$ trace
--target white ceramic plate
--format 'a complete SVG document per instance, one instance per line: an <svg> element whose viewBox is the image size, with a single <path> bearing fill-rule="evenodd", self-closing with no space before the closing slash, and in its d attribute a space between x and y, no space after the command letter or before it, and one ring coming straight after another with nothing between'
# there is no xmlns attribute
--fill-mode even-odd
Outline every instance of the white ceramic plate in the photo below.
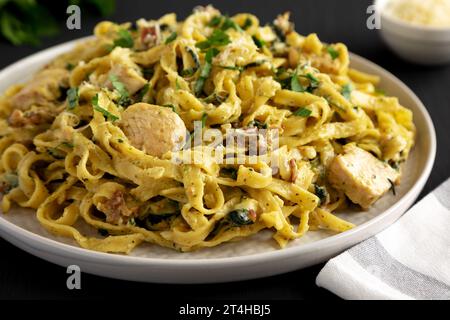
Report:
<svg viewBox="0 0 450 320"><path fill-rule="evenodd" d="M351 55L352 67L381 76L383 88L391 95L399 97L401 103L414 111L414 121L417 127L417 143L405 167L402 184L397 188L397 196L388 194L375 204L369 211L349 212L338 214L358 226L342 234L333 234L322 231L309 232L302 238L292 242L284 249L278 249L268 230L250 238L191 253L182 253L148 244L141 245L129 256L100 253L79 248L75 242L69 239L51 235L40 226L32 211L18 208L5 215L0 214L0 235L6 240L18 247L38 257L66 267L73 264L80 266L81 271L108 277L139 281L169 283L199 283L222 282L256 278L278 274L302 268L322 262L379 232L394 222L411 206L419 194L428 178L434 162L436 147L435 131L431 120L424 106L409 88L391 74L374 64L356 55ZM74 42L69 42L43 51L17 62L0 72L0 93L12 84L25 81L37 70L50 60L73 47Z"/></svg>

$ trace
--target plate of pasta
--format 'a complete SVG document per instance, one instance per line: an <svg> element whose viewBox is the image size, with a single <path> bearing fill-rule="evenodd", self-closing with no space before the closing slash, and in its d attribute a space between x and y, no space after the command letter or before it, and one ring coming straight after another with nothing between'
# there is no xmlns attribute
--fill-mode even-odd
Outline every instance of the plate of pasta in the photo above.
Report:
<svg viewBox="0 0 450 320"><path fill-rule="evenodd" d="M429 175L434 161L436 141L433 125L424 105L402 82L380 67L348 51L344 43L325 44L314 34L303 36L297 33L287 13L279 15L271 24L261 25L256 16L244 13L229 17L208 6L196 8L184 21L178 21L175 14L167 14L157 20L140 19L135 23L100 22L95 28L94 36L70 42L39 52L12 65L0 72L0 188L2 195L0 223L1 236L20 248L49 261L65 266L76 264L85 272L116 278L140 281L176 283L198 283L240 280L278 274L321 262L388 227L416 200Z"/></svg>

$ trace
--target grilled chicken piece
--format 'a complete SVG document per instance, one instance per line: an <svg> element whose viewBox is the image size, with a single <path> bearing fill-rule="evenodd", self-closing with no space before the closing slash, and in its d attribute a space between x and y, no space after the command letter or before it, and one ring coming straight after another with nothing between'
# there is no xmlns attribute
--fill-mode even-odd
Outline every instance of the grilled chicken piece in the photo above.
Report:
<svg viewBox="0 0 450 320"><path fill-rule="evenodd" d="M122 82L125 86L131 96L144 86L147 82L141 75L138 66L134 63L130 57L130 52L128 49L120 48L115 48L111 55L111 61L112 59L111 68L109 74L117 76L118 80ZM109 75L108 77L107 82L107 86L112 90L112 85L109 80Z"/></svg>
<svg viewBox="0 0 450 320"><path fill-rule="evenodd" d="M122 115L120 126L133 146L151 155L159 157L169 151L177 151L184 147L186 135L186 128L184 123L180 117L169 108L143 103L137 103L128 107Z"/></svg>
<svg viewBox="0 0 450 320"><path fill-rule="evenodd" d="M368 152L353 145L345 145L343 154L336 156L330 164L328 176L331 184L334 188L342 190L352 202L358 204L363 208L367 209L385 193L392 187L392 183L397 183L399 179L400 174L388 165L382 162Z"/></svg>
<svg viewBox="0 0 450 320"><path fill-rule="evenodd" d="M22 110L27 110L33 105L39 105L41 106L46 105L58 99L61 96L60 87L68 87L68 81L69 73L66 69L58 68L46 69L40 72L15 95L11 98L11 104L14 108Z"/></svg>

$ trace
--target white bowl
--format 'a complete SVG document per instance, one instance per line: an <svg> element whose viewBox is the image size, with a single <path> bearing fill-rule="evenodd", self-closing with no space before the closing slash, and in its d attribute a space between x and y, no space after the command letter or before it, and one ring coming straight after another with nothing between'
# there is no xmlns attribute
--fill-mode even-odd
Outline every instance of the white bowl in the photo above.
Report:
<svg viewBox="0 0 450 320"><path fill-rule="evenodd" d="M398 97L401 103L413 111L417 132L417 142L404 168L405 174L395 196L391 193L386 195L368 210L341 212L339 216L357 225L354 229L340 234L334 234L323 231L311 231L301 238L291 242L285 249L278 249L271 238L271 232L262 232L238 242L233 242L195 252L183 253L149 244L144 244L135 249L129 256L109 254L87 250L79 247L72 239L55 236L47 232L38 222L32 210L16 208L7 214L0 213L0 236L25 251L61 266L78 265L81 271L114 278L138 281L170 283L200 283L223 282L256 278L278 274L298 269L322 262L337 255L344 250L372 236L389 226L397 219L413 204L427 180L433 165L436 149L436 137L431 119L423 105L413 92L397 78L380 67L363 58L351 54L351 66L360 70L379 75L382 82L382 87L388 94ZM17 62L0 72L0 93L12 84L27 80L33 73L58 55L71 49L75 42L69 42L43 51Z"/></svg>
<svg viewBox="0 0 450 320"><path fill-rule="evenodd" d="M415 63L426 65L442 65L450 62L450 28L428 26L409 23L398 18L386 12L385 7L391 0L375 0L375 9L381 20L381 27L380 31L382 37L387 44L397 55L406 60Z"/></svg>

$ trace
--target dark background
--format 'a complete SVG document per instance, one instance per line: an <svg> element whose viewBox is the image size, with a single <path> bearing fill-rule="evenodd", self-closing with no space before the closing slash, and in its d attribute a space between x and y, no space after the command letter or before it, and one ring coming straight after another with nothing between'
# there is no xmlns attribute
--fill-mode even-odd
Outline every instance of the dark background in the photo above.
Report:
<svg viewBox="0 0 450 320"><path fill-rule="evenodd" d="M146 1L118 0L116 13L107 19L120 22L135 20L141 17L156 18L168 12L176 12L180 20L188 15L195 5L212 3L224 13L232 15L239 12L249 12L258 16L263 23L272 21L276 14L287 10L291 12L298 32L304 35L315 31L324 42L344 42L350 50L371 60L387 69L407 84L421 99L427 107L433 119L437 131L438 145L436 162L430 178L421 196L431 191L450 175L449 161L450 155L448 130L450 115L449 107L450 95L450 67L421 67L408 64L397 58L384 46L376 30L366 29L367 9L372 1L360 0L275 0L270 1L254 0L232 0L214 1L172 0ZM136 283L109 279L82 274L82 290L69 291L66 287L67 270L34 257L14 247L0 238L0 298L32 299L47 298L59 299L70 298L157 298L178 301L184 299L336 299L337 297L325 290L315 286L315 278L323 265L320 265L278 276L256 280L223 284L197 285L168 285ZM103 18L82 12L82 29L73 31L65 29L65 9L61 14L61 34L45 41L41 47L15 47L0 39L0 69L27 55L62 42L90 34L94 25Z"/></svg>

